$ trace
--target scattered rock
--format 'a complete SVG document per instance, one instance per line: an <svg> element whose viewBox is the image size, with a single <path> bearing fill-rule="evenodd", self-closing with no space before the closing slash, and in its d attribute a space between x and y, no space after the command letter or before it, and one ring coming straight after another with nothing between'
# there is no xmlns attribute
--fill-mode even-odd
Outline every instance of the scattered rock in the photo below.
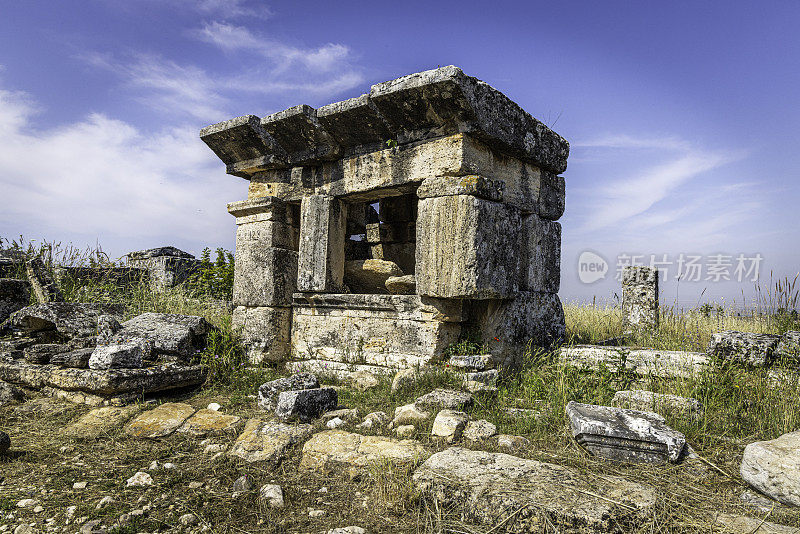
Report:
<svg viewBox="0 0 800 534"><path fill-rule="evenodd" d="M16 503L17 508L26 509L31 509L38 505L39 505L39 501L31 498L27 498L19 501Z"/></svg>
<svg viewBox="0 0 800 534"><path fill-rule="evenodd" d="M85 348L57 354L50 357L50 363L59 366L69 368L84 369L88 368L89 361L94 350L94 348Z"/></svg>
<svg viewBox="0 0 800 534"><path fill-rule="evenodd" d="M82 490L86 489L87 485L87 481L83 481L79 482L75 482L73 485L73 490Z"/></svg>
<svg viewBox="0 0 800 534"><path fill-rule="evenodd" d="M496 369L490 369L485 371L469 372L465 373L464 380L465 386L470 385L474 388L477 387L480 391L480 385L491 388L496 386L496 383L500 372Z"/></svg>
<svg viewBox="0 0 800 534"><path fill-rule="evenodd" d="M764 366L771 362L781 337L777 335L748 333L735 331L725 331L712 334L707 352L709 356L756 366Z"/></svg>
<svg viewBox="0 0 800 534"><path fill-rule="evenodd" d="M213 402L207 406L207 410L218 411L221 409L221 405L217 403Z"/></svg>
<svg viewBox="0 0 800 534"><path fill-rule="evenodd" d="M431 433L432 437L441 438L450 443L457 441L460 439L469 417L466 413L448 409L443 409L435 417Z"/></svg>
<svg viewBox="0 0 800 534"><path fill-rule="evenodd" d="M335 410L323 413L321 419L326 422L331 420L335 418L339 418L345 421L350 422L356 420L359 416L358 409L351 409L344 408Z"/></svg>
<svg viewBox="0 0 800 534"><path fill-rule="evenodd" d="M668 427L661 416L656 413L577 403L571 400L567 405L566 412L569 418L573 437L592 454L619 461L656 464L668 461L674 463L679 461L684 451L685 441L684 435Z"/></svg>
<svg viewBox="0 0 800 534"><path fill-rule="evenodd" d="M203 317L175 314L147 312L122 323L122 328L112 337L112 343L118 343L123 341L146 340L152 343L154 352L158 354L175 356L184 361L193 356L205 347L207 335L213 328Z"/></svg>
<svg viewBox="0 0 800 534"><path fill-rule="evenodd" d="M397 264L393 262L379 259L369 259L365 260L350 260L345 262L345 272L344 270L345 283L350 287L353 292L362 293L380 293L386 291L386 282L391 277L400 277L404 274Z"/></svg>
<svg viewBox="0 0 800 534"><path fill-rule="evenodd" d="M253 487L252 483L247 475L243 475L236 479L233 484L232 489L233 493L241 493L251 491Z"/></svg>
<svg viewBox="0 0 800 534"><path fill-rule="evenodd" d="M195 413L195 409L189 405L184 403L165 403L152 410L146 412L140 415L129 424L126 428L126 433L131 436L139 438L148 438L153 439L168 436L183 425L186 420Z"/></svg>
<svg viewBox="0 0 800 534"><path fill-rule="evenodd" d="M229 432L235 432L241 420L238 416L226 415L206 408L196 411L178 430L178 432L185 433L198 437Z"/></svg>
<svg viewBox="0 0 800 534"><path fill-rule="evenodd" d="M416 399L415 403L418 407L425 408L460 410L465 410L471 408L474 401L473 396L469 393L448 389L438 388L433 391L422 396Z"/></svg>
<svg viewBox="0 0 800 534"><path fill-rule="evenodd" d="M756 442L747 445L744 450L740 471L742 478L758 491L782 503L795 506L800 506L800 431L795 431L781 436L773 440Z"/></svg>
<svg viewBox="0 0 800 534"><path fill-rule="evenodd" d="M416 432L416 427L413 425L399 425L394 431L397 436L401 438L412 437Z"/></svg>
<svg viewBox="0 0 800 534"><path fill-rule="evenodd" d="M788 331L783 334L775 352L776 357L785 359L796 360L800 359L800 331Z"/></svg>
<svg viewBox="0 0 800 534"><path fill-rule="evenodd" d="M346 527L341 527L328 530L326 534L366 534L366 530L360 527L354 526L350 526Z"/></svg>
<svg viewBox="0 0 800 534"><path fill-rule="evenodd" d="M152 343L146 340L138 340L136 341L106 345L96 347L92 353L88 363L89 368L97 370L114 369L122 369L141 368L144 360L150 359L153 348Z"/></svg>
<svg viewBox="0 0 800 534"><path fill-rule="evenodd" d="M388 420L388 415L384 412L373 412L366 415L361 423L357 425L358 428L369 429L380 426L385 425Z"/></svg>
<svg viewBox="0 0 800 534"><path fill-rule="evenodd" d="M109 496L104 496L98 503L96 506L96 509L102 509L116 502L113 497Z"/></svg>
<svg viewBox="0 0 800 534"><path fill-rule="evenodd" d="M410 424L426 420L430 417L430 413L417 408L415 403L410 404L398 407L395 410L394 418L392 422L392 427Z"/></svg>
<svg viewBox="0 0 800 534"><path fill-rule="evenodd" d="M510 449L522 449L530 447L530 442L527 438L520 436L504 434L497 435L497 445L499 448Z"/></svg>
<svg viewBox="0 0 800 534"><path fill-rule="evenodd" d="M22 390L15 386L2 381L0 381L0 407L15 403L22 402L24 399L24 394Z"/></svg>
<svg viewBox="0 0 800 534"><path fill-rule="evenodd" d="M145 487L153 485L153 480L151 476L147 473L140 471L136 473L126 481L126 487Z"/></svg>
<svg viewBox="0 0 800 534"><path fill-rule="evenodd" d="M70 424L61 430L62 434L68 437L79 439L90 440L95 439L104 434L107 434L115 429L120 427L132 417L139 409L137 406L128 406L126 407L103 407L94 409L82 416L76 421Z"/></svg>
<svg viewBox="0 0 800 534"><path fill-rule="evenodd" d="M637 410L654 412L663 415L672 415L689 419L697 419L701 416L702 408L699 400L668 394L661 394L643 390L626 390L616 392L612 400L612 406Z"/></svg>
<svg viewBox="0 0 800 534"><path fill-rule="evenodd" d="M6 432L0 431L0 455L4 454L10 449L11 443L10 436Z"/></svg>
<svg viewBox="0 0 800 534"><path fill-rule="evenodd" d="M596 477L566 467L524 459L501 453L492 453L455 447L432 455L415 473L412 480L420 490L437 501L442 509L459 510L466 521L475 521L487 526L502 524L507 532L537 532L545 525L555 525L577 531L611 532L623 525L635 529L637 523L649 514L656 502L656 494L653 488L612 476Z"/></svg>
<svg viewBox="0 0 800 534"><path fill-rule="evenodd" d="M280 485L272 484L266 484L259 489L259 498L262 503L273 508L283 508L285 504L283 491Z"/></svg>
<svg viewBox="0 0 800 534"><path fill-rule="evenodd" d="M179 523L184 526L191 526L195 525L199 523L199 519L195 515L191 513L180 515L179 519Z"/></svg>
<svg viewBox="0 0 800 534"><path fill-rule="evenodd" d="M302 459L300 465L301 470L324 471L340 468L344 468L352 474L371 464L389 461L402 465L413 465L425 455L425 450L420 442L413 440L401 440L379 436L364 436L339 430L328 430L315 435L304 445Z"/></svg>
<svg viewBox="0 0 800 534"><path fill-rule="evenodd" d="M485 371L492 365L492 357L489 353L482 355L455 355L450 358L448 364L450 367L467 371L474 372Z"/></svg>
<svg viewBox="0 0 800 534"><path fill-rule="evenodd" d="M68 345L60 344L38 344L24 348L24 357L27 362L34 364L46 364L50 362L51 357L59 353L69 351Z"/></svg>
<svg viewBox="0 0 800 534"><path fill-rule="evenodd" d="M323 413L331 410L337 406L338 402L338 393L336 389L328 387L323 388L307 389L296 391L285 391L279 394L275 413L280 419L285 421L298 419L302 421L309 421L317 418Z"/></svg>
<svg viewBox="0 0 800 534"><path fill-rule="evenodd" d="M395 393L402 389L410 387L418 380L421 373L422 372L415 368L408 368L398 371L394 376L391 388L392 393Z"/></svg>
<svg viewBox="0 0 800 534"><path fill-rule="evenodd" d="M96 343L99 345L104 345L112 343L113 336L122 329L122 327L118 320L114 316L106 315L99 315L97 322L97 330Z"/></svg>
<svg viewBox="0 0 800 534"><path fill-rule="evenodd" d="M485 420L479 420L475 421L468 421L463 432L463 437L466 441L477 442L493 437L497 434L497 429L495 425Z"/></svg>
<svg viewBox="0 0 800 534"><path fill-rule="evenodd" d="M291 391L320 388L319 381L315 375L308 373L299 373L290 377L282 378L262 384L259 388L258 395L258 405L263 409L269 411L276 410L279 394L286 391Z"/></svg>
<svg viewBox="0 0 800 534"><path fill-rule="evenodd" d="M248 462L266 461L276 463L282 460L288 448L307 439L312 435L313 427L309 424L292 425L274 422L266 422L256 419L249 419L242 433L233 444L227 454L231 456L238 457Z"/></svg>
<svg viewBox="0 0 800 534"><path fill-rule="evenodd" d="M338 417L335 417L335 418L328 420L326 424L327 428L334 429L344 425L345 423L346 422Z"/></svg>
<svg viewBox="0 0 800 534"><path fill-rule="evenodd" d="M324 510L320 510L312 509L313 510L309 510L308 515L311 518L321 518L326 516L326 512Z"/></svg>
<svg viewBox="0 0 800 534"><path fill-rule="evenodd" d="M121 319L124 307L120 305L114 305L95 303L50 302L52 303L32 305L15 312L10 318L11 327L27 333L54 330L63 336L69 338L94 336L96 332L98 317L104 314Z"/></svg>
<svg viewBox="0 0 800 534"><path fill-rule="evenodd" d="M385 287L391 294L412 295L416 293L416 279L414 275L405 275L403 276L391 276L385 280Z"/></svg>
<svg viewBox="0 0 800 534"><path fill-rule="evenodd" d="M362 391L376 387L379 385L379 379L373 374L366 371L357 371L350 374L349 381L354 388Z"/></svg>

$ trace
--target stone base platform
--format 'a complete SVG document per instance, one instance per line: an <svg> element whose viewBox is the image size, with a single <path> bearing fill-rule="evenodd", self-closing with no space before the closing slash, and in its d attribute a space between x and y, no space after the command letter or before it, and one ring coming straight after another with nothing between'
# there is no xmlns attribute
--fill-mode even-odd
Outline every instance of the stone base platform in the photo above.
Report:
<svg viewBox="0 0 800 534"><path fill-rule="evenodd" d="M142 396L159 392L199 385L205 380L206 370L200 365L187 366L176 364L167 364L139 369L122 369L100 370L63 368L55 365L37 365L18 360L0 361L0 380L39 391L46 395L91 405L117 405L131 403Z"/></svg>
<svg viewBox="0 0 800 534"><path fill-rule="evenodd" d="M347 364L397 369L421 366L442 357L445 348L458 340L461 329L462 306L460 301L428 298L415 295L355 294L319 294L295 293L293 299L293 315L291 356L293 360L322 360Z"/></svg>

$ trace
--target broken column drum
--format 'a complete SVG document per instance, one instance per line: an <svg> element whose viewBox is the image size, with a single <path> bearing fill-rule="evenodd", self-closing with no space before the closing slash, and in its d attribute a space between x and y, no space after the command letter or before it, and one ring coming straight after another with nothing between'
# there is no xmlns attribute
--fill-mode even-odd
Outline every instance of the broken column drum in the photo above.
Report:
<svg viewBox="0 0 800 534"><path fill-rule="evenodd" d="M303 104L262 118L250 114L204 128L199 136L226 165L228 173L249 180L248 199L227 205L237 222L233 325L240 329L253 362L295 360L294 365L315 370L371 367L379 371L421 365L438 358L466 331L479 331L496 364L517 364L528 344L547 345L564 336L564 315L559 298L561 218L565 200L564 178L569 147L566 141L493 87L450 65L374 85L368 94L315 109Z"/></svg>
<svg viewBox="0 0 800 534"><path fill-rule="evenodd" d="M622 283L623 301L622 305L623 317L623 326L626 332L640 331L645 332L658 328L659 316L658 283L658 270L652 267L640 266L630 266L624 268L622 272Z"/></svg>

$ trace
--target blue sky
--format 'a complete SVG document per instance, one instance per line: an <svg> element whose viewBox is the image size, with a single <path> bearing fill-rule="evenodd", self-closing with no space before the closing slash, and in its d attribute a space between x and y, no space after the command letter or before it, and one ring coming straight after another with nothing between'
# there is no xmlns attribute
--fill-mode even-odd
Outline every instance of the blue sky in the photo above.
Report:
<svg viewBox="0 0 800 534"><path fill-rule="evenodd" d="M202 126L244 114L264 115L301 103L317 106L365 93L370 84L450 63L495 86L568 139L572 148L566 177L567 207L563 223L562 299L608 298L619 287L613 276L619 254L667 257L667 279L662 283L663 301L734 300L752 294L753 281L735 281L736 256L761 257L761 278L794 276L800 267L798 240L800 188L800 42L796 30L800 9L799 2L376 2L261 2L241 0L0 1L0 236L102 245L110 255L170 243L197 254L203 246L233 248L234 225L224 203L246 197L246 181L225 175L223 166L196 136ZM607 277L590 285L578 279L578 258L585 249L596 252L610 263ZM699 256L706 269L699 282L674 281L680 254ZM709 257L731 256L730 281L706 280Z"/></svg>

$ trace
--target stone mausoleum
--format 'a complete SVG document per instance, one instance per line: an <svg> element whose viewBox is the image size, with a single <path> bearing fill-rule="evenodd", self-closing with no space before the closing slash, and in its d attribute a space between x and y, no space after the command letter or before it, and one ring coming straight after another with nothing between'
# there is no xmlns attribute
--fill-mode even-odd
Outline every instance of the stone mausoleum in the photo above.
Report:
<svg viewBox="0 0 800 534"><path fill-rule="evenodd" d="M237 224L233 323L242 330L252 361L290 362L291 370L354 370L389 371L434 361L463 336L482 340L495 365L514 365L528 344L546 345L564 336L564 316L559 298L561 218L565 201L564 173L570 145L565 140L496 89L451 65L373 85L368 94L315 109L304 104L261 118L250 114L204 128L199 136L226 165L227 173L250 181L248 199L227 205Z"/></svg>

